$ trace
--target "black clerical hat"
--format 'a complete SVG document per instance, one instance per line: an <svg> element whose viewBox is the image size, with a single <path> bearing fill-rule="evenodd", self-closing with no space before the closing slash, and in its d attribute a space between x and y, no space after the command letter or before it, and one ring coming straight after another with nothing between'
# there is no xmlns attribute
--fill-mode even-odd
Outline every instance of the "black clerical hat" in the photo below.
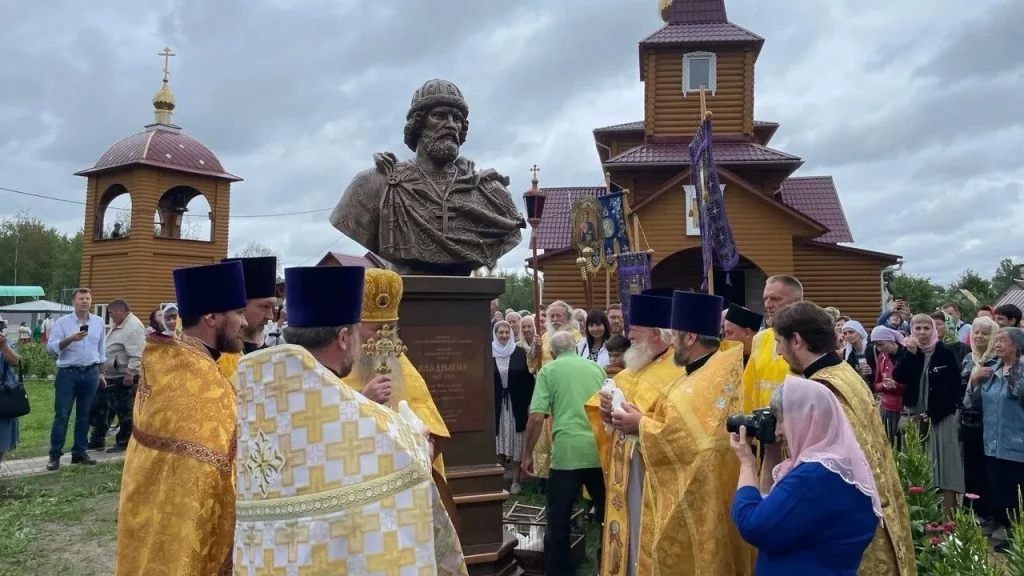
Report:
<svg viewBox="0 0 1024 576"><path fill-rule="evenodd" d="M722 297L695 292L685 292L676 290L673 294L671 316L671 329L679 331L701 335L719 337L721 329L721 319L724 302Z"/></svg>
<svg viewBox="0 0 1024 576"><path fill-rule="evenodd" d="M749 329L755 332L759 331L761 327L764 316L736 304L731 304L728 308L725 315L725 320L743 328Z"/></svg>
<svg viewBox="0 0 1024 576"><path fill-rule="evenodd" d="M361 318L365 269L359 266L288 267L285 271L285 280L288 305L288 326L296 328L327 327L345 326L359 323Z"/></svg>
<svg viewBox="0 0 1024 576"><path fill-rule="evenodd" d="M245 308L247 303L246 298L243 268L237 261L216 264L175 269L172 273L175 287L178 311L181 316L192 317L215 313L221 313Z"/></svg>
<svg viewBox="0 0 1024 576"><path fill-rule="evenodd" d="M637 326L670 329L670 323L672 304L671 298L643 293L641 294L631 294L629 302L629 322L631 326Z"/></svg>
<svg viewBox="0 0 1024 576"><path fill-rule="evenodd" d="M276 297L276 285L277 263L276 257L228 258L222 259L221 262L237 261L241 263L244 271L246 296L249 300L261 298L269 298Z"/></svg>

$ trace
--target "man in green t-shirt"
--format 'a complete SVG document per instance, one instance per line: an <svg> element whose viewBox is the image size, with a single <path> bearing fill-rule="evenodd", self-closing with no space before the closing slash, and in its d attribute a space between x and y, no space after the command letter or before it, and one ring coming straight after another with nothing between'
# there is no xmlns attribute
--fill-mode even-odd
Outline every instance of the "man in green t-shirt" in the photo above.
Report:
<svg viewBox="0 0 1024 576"><path fill-rule="evenodd" d="M43 320L39 319L33 327L32 332L32 342L38 342L42 341L43 327Z"/></svg>
<svg viewBox="0 0 1024 576"><path fill-rule="evenodd" d="M521 467L529 474L533 473L533 451L548 413L552 418L552 441L550 473L547 481L546 500L547 522L544 547L546 573L550 575L570 575L575 573L570 558L570 516L584 485L596 506L596 517L603 522L604 513L605 487L597 446L584 406L589 399L600 390L606 377L605 371L598 364L576 354L576 342L572 333L559 331L552 335L549 345L553 361L546 364L538 373L532 400Z"/></svg>

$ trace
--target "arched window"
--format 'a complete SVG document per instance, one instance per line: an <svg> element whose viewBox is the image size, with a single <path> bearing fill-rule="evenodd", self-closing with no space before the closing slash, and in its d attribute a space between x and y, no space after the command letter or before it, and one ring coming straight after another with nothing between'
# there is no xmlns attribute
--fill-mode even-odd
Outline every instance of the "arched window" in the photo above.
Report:
<svg viewBox="0 0 1024 576"><path fill-rule="evenodd" d="M93 235L94 240L112 240L129 237L131 225L132 206L131 195L123 185L115 184L108 187L101 196L97 204Z"/></svg>
<svg viewBox="0 0 1024 576"><path fill-rule="evenodd" d="M188 186L177 186L166 191L159 200L154 218L154 235L161 238L204 241L208 242L213 241L212 232L212 223L213 213L207 200L200 191Z"/></svg>

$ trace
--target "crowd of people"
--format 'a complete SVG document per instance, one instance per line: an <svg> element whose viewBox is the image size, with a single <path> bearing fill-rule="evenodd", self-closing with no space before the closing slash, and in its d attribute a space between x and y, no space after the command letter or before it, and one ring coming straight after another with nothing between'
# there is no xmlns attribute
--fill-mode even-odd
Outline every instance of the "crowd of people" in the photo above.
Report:
<svg viewBox="0 0 1024 576"><path fill-rule="evenodd" d="M757 550L757 573L836 573L861 567L861 573L907 574L916 572L906 508L892 456L909 424L926 435L935 486L942 492L942 512L949 520L965 493L997 551L1007 548L1008 510L1015 509L1017 490L1024 482L1024 451L1014 439L1024 437L1024 404L1015 387L1023 381L1021 311L1013 305L980 308L973 322L964 321L957 306L951 303L927 314L914 314L904 300L896 299L871 331L837 310L802 301L802 287L796 278L777 276L765 283L764 316L743 307L706 301L696 308L722 310L714 329L681 329L700 315L684 302L707 296L656 289L630 297L630 326L623 325L620 305L588 312L558 301L543 307L539 323L528 311L500 310L492 303L499 458L508 468L512 493L518 493L523 476L546 478L548 574L569 573L567 522L582 486L604 528L599 551L603 574L639 574L685 566L697 573L746 574L746 545L732 541L737 535ZM776 442L756 440L734 458L701 452L702 461L682 447L701 443L693 430L680 437L665 430L668 413L684 422L720 424L705 428L709 439L725 435L725 424L702 412L720 406L728 413L773 414ZM694 393L707 359L726 355L733 345L740 367L728 376L715 376L715 395ZM515 380L503 375L504 356L514 345L526 351L517 355ZM837 514L852 520L836 530L822 530L817 522ZM737 478L724 497L712 479ZM829 415L825 424L800 423L810 413ZM731 436L734 449L748 441L746 429ZM621 391L626 401L611 409L612 389ZM643 422L657 431L644 446ZM698 539L707 556L689 552ZM732 526L722 527L731 509L715 500L731 504ZM703 479L678 480L699 469ZM660 461L669 437L677 442ZM783 396L783 382L788 382L794 398ZM596 469L602 470L603 484L596 483ZM590 397L581 412L578 397ZM661 465L673 469L662 479ZM585 368L596 363L603 374ZM685 506L690 497L701 505Z"/></svg>
<svg viewBox="0 0 1024 576"><path fill-rule="evenodd" d="M540 315L491 307L496 458L506 467L509 492L518 494L527 478L542 478L546 502L545 559L547 574L572 574L569 521L582 494L602 532L596 553L603 574L693 573L708 574L916 574L909 514L892 455L908 425L926 431L935 487L943 492L943 513L950 518L965 493L997 549L1007 546L1008 514L1024 481L1024 410L1021 311L1013 306L982 308L969 324L952 304L922 315L898 299L871 331L839 311L804 301L799 279L776 275L765 282L764 315L704 293L656 289L629 296L627 326L620 305L585 312L559 300L542 307ZM392 271L346 267L286 269L287 315L278 307L274 258L249 258L174 271L177 304L150 313L147 328L121 299L109 303L110 329L93 313L89 289L75 291L74 312L52 322L45 340L58 365L50 466L59 468L73 404L78 406L70 462L91 465L115 417L119 426L112 451L127 450L119 511L116 573L226 574L232 571L310 569L319 575L396 561L446 574L467 573L456 530L458 514L446 477L443 455L451 439L423 378L406 355L376 355L368 344L397 336L403 279ZM17 441L17 421L0 421L0 454ZM0 344L0 369L18 365L18 354L5 337ZM433 518L431 531L408 538L417 515ZM356 530L323 530L319 527L345 524ZM416 553L394 555L409 545Z"/></svg>

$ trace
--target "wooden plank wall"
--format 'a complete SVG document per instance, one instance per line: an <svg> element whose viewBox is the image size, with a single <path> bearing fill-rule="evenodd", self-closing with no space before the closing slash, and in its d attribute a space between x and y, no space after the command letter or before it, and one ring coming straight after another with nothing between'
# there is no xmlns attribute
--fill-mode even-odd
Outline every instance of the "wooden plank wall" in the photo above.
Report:
<svg viewBox="0 0 1024 576"><path fill-rule="evenodd" d="M693 136L700 119L700 100L697 94L684 94L682 90L682 69L683 55L691 50L690 49L648 49L645 88L645 107L648 135L672 135ZM717 89L714 95L706 93L707 108L714 112L715 134L753 134L753 59L748 51L720 48L714 50L717 56Z"/></svg>
<svg viewBox="0 0 1024 576"><path fill-rule="evenodd" d="M810 300L823 307L833 306L839 309L841 313L861 322L867 330L873 328L881 311L881 292L880 273L888 263L868 256L811 244L793 243L795 275L805 286L805 299Z"/></svg>
<svg viewBox="0 0 1024 576"><path fill-rule="evenodd" d="M137 167L120 172L88 178L82 260L81 283L93 290L94 303L105 304L114 298L125 297L136 312L145 313L162 303L175 300L171 272L172 268L214 263L227 256L229 228L230 184L222 180L143 167ZM176 186L190 186L202 192L214 214L210 226L212 241L158 238L153 235L154 219L158 202L163 193ZM92 237L98 200L104 191L114 184L125 185L131 196L131 234L128 238L97 240Z"/></svg>

